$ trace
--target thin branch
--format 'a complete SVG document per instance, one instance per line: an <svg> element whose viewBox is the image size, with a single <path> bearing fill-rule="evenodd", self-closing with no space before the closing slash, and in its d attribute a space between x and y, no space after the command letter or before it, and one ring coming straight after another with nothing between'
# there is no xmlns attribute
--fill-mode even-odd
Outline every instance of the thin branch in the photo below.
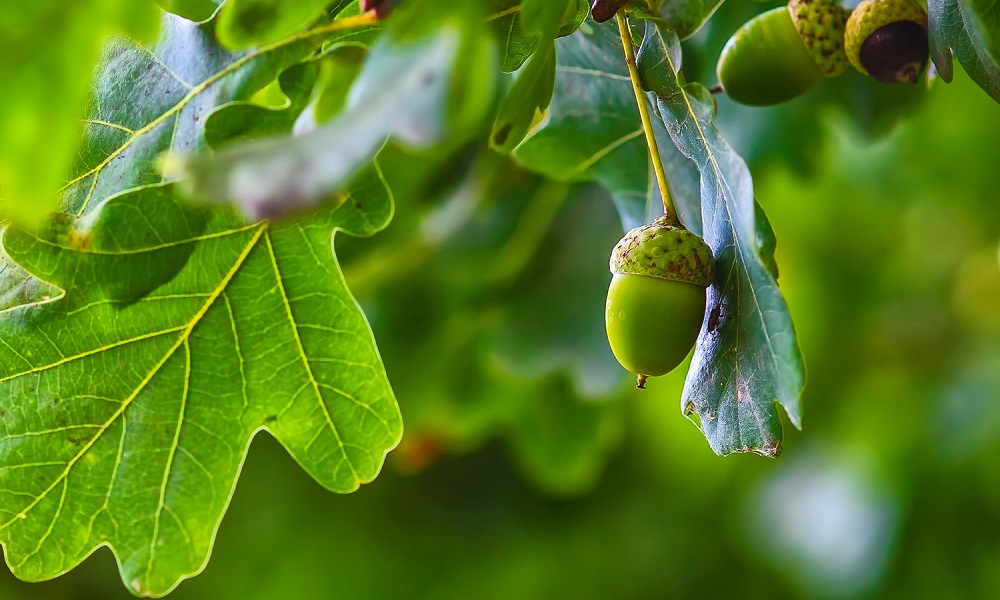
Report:
<svg viewBox="0 0 1000 600"><path fill-rule="evenodd" d="M621 10L616 16L630 77L638 106L643 129L663 203L666 219L678 225L677 213L673 205L665 172L660 155L645 96L640 82L635 51L633 47L628 24Z"/></svg>

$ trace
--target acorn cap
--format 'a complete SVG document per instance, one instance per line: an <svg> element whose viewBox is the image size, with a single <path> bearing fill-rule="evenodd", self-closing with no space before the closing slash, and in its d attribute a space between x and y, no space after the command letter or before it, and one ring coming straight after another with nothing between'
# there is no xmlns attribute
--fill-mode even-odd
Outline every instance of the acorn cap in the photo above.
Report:
<svg viewBox="0 0 1000 600"><path fill-rule="evenodd" d="M791 0L786 7L799 35L818 68L828 78L844 73L848 65L844 47L844 33L850 11L831 0Z"/></svg>
<svg viewBox="0 0 1000 600"><path fill-rule="evenodd" d="M711 249L700 237L681 227L673 225L663 216L651 223L632 229L620 240L613 250L610 261L611 272L615 274L631 274L655 277L672 281L684 282L706 287L713 282L715 260Z"/></svg>
<svg viewBox="0 0 1000 600"><path fill-rule="evenodd" d="M869 75L868 70L863 66L860 58L862 45L877 30L887 25L900 21L911 21L921 26L926 33L927 27L927 14L923 7L914 0L864 0L855 9L848 20L845 36L845 49L848 59L857 70L864 74Z"/></svg>

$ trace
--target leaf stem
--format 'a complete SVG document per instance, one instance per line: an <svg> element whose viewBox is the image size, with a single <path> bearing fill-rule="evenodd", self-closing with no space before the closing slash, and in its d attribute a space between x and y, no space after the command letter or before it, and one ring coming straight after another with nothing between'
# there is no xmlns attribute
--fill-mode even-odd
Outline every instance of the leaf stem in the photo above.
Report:
<svg viewBox="0 0 1000 600"><path fill-rule="evenodd" d="M616 16L627 64L641 119L642 125L664 207L666 219L675 224L679 224L676 211L673 205L665 172L659 152L645 95L640 82L635 51L633 47L629 27L623 12L619 11Z"/></svg>

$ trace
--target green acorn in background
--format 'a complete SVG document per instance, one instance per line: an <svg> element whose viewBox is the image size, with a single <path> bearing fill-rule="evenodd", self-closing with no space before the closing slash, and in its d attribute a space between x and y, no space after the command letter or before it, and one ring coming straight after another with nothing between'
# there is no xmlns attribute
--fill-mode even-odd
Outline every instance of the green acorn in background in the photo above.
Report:
<svg viewBox="0 0 1000 600"><path fill-rule="evenodd" d="M643 390L647 377L665 375L681 363L693 347L702 325L706 304L706 289L713 281L715 261L711 249L700 237L662 217L652 223L633 229L614 247L609 265L613 274L606 305L606 329L612 351L624 368L638 375L637 387Z"/></svg>
<svg viewBox="0 0 1000 600"><path fill-rule="evenodd" d="M929 44L927 26L927 15L923 7L914 0L864 0L857 7L848 21L845 33L845 50L852 65L863 74L869 75L882 83L915 83L927 65L929 54Z"/></svg>
<svg viewBox="0 0 1000 600"><path fill-rule="evenodd" d="M717 67L719 81L726 94L736 102L757 106L778 104L792 99L804 93L824 78L839 75L847 69L848 61L844 48L844 32L850 12L832 0L791 0L786 7L779 7L761 14L744 24L729 40L721 53Z"/></svg>

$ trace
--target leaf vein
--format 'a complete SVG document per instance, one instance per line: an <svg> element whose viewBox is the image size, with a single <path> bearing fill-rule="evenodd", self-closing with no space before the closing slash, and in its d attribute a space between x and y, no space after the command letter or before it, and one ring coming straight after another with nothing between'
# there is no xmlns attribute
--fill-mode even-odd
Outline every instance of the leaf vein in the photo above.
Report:
<svg viewBox="0 0 1000 600"><path fill-rule="evenodd" d="M348 457L346 450L347 446L341 437L333 421L319 387L319 383L316 379L308 360L291 308L288 297L284 288L280 271L269 235L264 237L274 271L278 288L282 299L295 341L310 383L313 387L317 400L321 407L325 418L349 468L356 481L361 480L355 467Z"/></svg>

